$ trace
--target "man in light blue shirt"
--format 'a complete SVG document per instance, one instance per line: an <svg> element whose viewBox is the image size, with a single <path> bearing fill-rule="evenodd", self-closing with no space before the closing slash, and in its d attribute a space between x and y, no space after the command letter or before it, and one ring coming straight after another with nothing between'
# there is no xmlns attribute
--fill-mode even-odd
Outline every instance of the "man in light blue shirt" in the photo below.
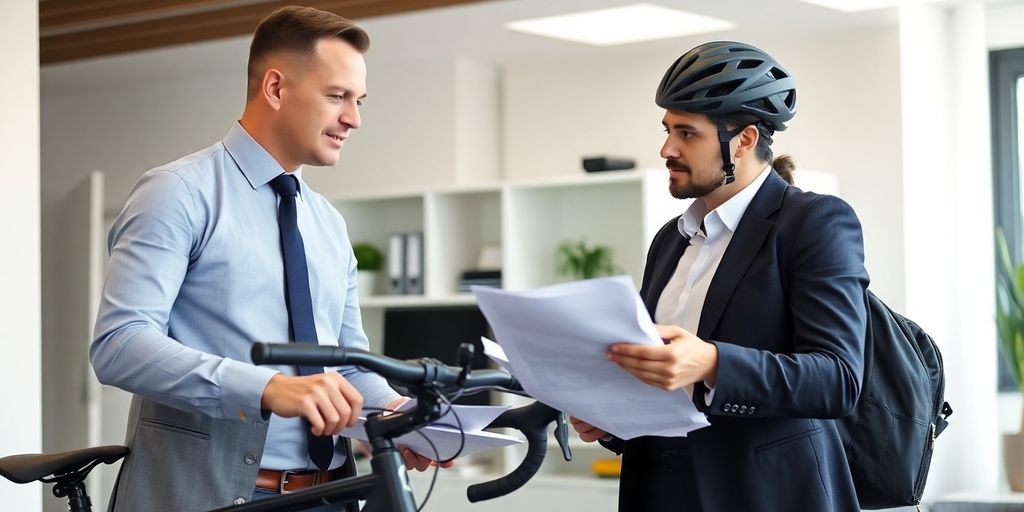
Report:
<svg viewBox="0 0 1024 512"><path fill-rule="evenodd" d="M366 33L341 16L308 8L284 8L268 16L255 31L250 53L247 105L240 121L232 125L223 142L147 172L136 185L108 235L110 259L90 356L99 380L134 393L126 441L131 450L115 487L111 510L205 510L250 500L254 493L293 490L339 477L337 469L346 462L347 442L338 443L328 471L318 471L308 456L304 419L314 435L334 435L355 423L362 405L391 409L404 401L381 377L351 368L300 377L294 367L257 367L248 362L252 342L289 340L289 319L278 217L279 198L269 182L289 172L298 180L297 223L304 244L316 336L320 344L367 348L357 297L356 264L344 220L326 199L308 188L302 178L302 165L334 166L347 137L360 126L359 106L365 94L365 66L362 55L369 45ZM430 461L405 449L406 467L424 470Z"/></svg>

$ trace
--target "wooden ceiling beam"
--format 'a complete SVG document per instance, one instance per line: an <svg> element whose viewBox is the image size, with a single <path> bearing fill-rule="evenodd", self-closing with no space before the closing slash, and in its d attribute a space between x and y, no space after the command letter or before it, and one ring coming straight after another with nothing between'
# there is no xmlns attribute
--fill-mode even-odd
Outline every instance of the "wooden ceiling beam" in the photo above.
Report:
<svg viewBox="0 0 1024 512"><path fill-rule="evenodd" d="M239 0L50 0L40 2L39 11L40 32L42 36L65 32L79 31L94 28L105 24L118 25L150 18L184 14L190 11L210 11L240 4Z"/></svg>
<svg viewBox="0 0 1024 512"><path fill-rule="evenodd" d="M106 27L42 36L40 43L40 62L47 64L197 42L248 34L253 31L260 20L276 8L293 4L294 0L277 0L240 4L225 0L214 10L160 17ZM352 19L401 13L425 9L478 2L487 0L306 0L302 4L337 13ZM140 16L143 11L153 16L159 8L156 4L176 3L180 9L189 9L196 0L141 0L133 3L139 7L134 11L124 11L127 0L100 0L92 2L98 10L96 16L104 16L116 9L121 9L125 16ZM69 17L76 12L71 5L56 8L50 15L51 28L63 23L66 28L75 22L81 26L87 22L84 16L77 18ZM71 0L46 0L40 7L51 2L71 3ZM85 2L72 2L79 5Z"/></svg>

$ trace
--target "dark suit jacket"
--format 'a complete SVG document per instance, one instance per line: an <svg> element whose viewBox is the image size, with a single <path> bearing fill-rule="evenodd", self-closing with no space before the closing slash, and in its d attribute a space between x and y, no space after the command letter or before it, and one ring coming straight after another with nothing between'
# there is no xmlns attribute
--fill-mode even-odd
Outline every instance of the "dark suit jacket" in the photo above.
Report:
<svg viewBox="0 0 1024 512"><path fill-rule="evenodd" d="M694 389L695 402L708 416L711 426L691 433L687 439L643 437L624 442L617 439L604 444L623 455L619 510L678 511L682 486L660 485L653 489L649 482L666 481L666 454L683 445L692 452L694 472L703 512L845 512L859 510L845 454L833 419L849 414L856 404L861 387L866 324L865 293L869 281L863 263L863 245L860 224L852 209L839 198L805 192L787 184L773 170L746 210L714 276L703 306L697 336L718 345L718 377L713 402L708 407L703 400L705 389L699 382ZM652 318L661 294L688 244L673 219L660 230L650 246L641 292Z"/></svg>

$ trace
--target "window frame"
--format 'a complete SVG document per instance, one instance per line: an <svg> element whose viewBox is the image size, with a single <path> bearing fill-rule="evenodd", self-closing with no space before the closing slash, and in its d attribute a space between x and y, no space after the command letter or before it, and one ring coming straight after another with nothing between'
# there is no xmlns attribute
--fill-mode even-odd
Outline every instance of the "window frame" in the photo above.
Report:
<svg viewBox="0 0 1024 512"><path fill-rule="evenodd" d="M1017 104L1019 81L1024 79L1024 48L991 51L989 61L992 144L993 199L995 225L1004 231L1012 258L1016 262L1022 261L1022 241L1024 237L1024 205L1021 201L1021 183L1020 154L1021 150L1018 118L1020 105ZM1004 357L999 355L998 391L1017 391L1018 387ZM997 270L1001 265L997 248L996 257Z"/></svg>

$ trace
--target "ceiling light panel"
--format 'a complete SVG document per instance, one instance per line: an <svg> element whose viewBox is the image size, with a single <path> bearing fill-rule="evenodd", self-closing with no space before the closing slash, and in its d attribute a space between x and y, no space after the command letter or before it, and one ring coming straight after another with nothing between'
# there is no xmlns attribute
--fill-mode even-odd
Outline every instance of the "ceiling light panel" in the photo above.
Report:
<svg viewBox="0 0 1024 512"><path fill-rule="evenodd" d="M517 21L506 24L507 29L527 33L599 46L609 46L720 31L736 28L730 21L649 4L634 4L627 6Z"/></svg>

